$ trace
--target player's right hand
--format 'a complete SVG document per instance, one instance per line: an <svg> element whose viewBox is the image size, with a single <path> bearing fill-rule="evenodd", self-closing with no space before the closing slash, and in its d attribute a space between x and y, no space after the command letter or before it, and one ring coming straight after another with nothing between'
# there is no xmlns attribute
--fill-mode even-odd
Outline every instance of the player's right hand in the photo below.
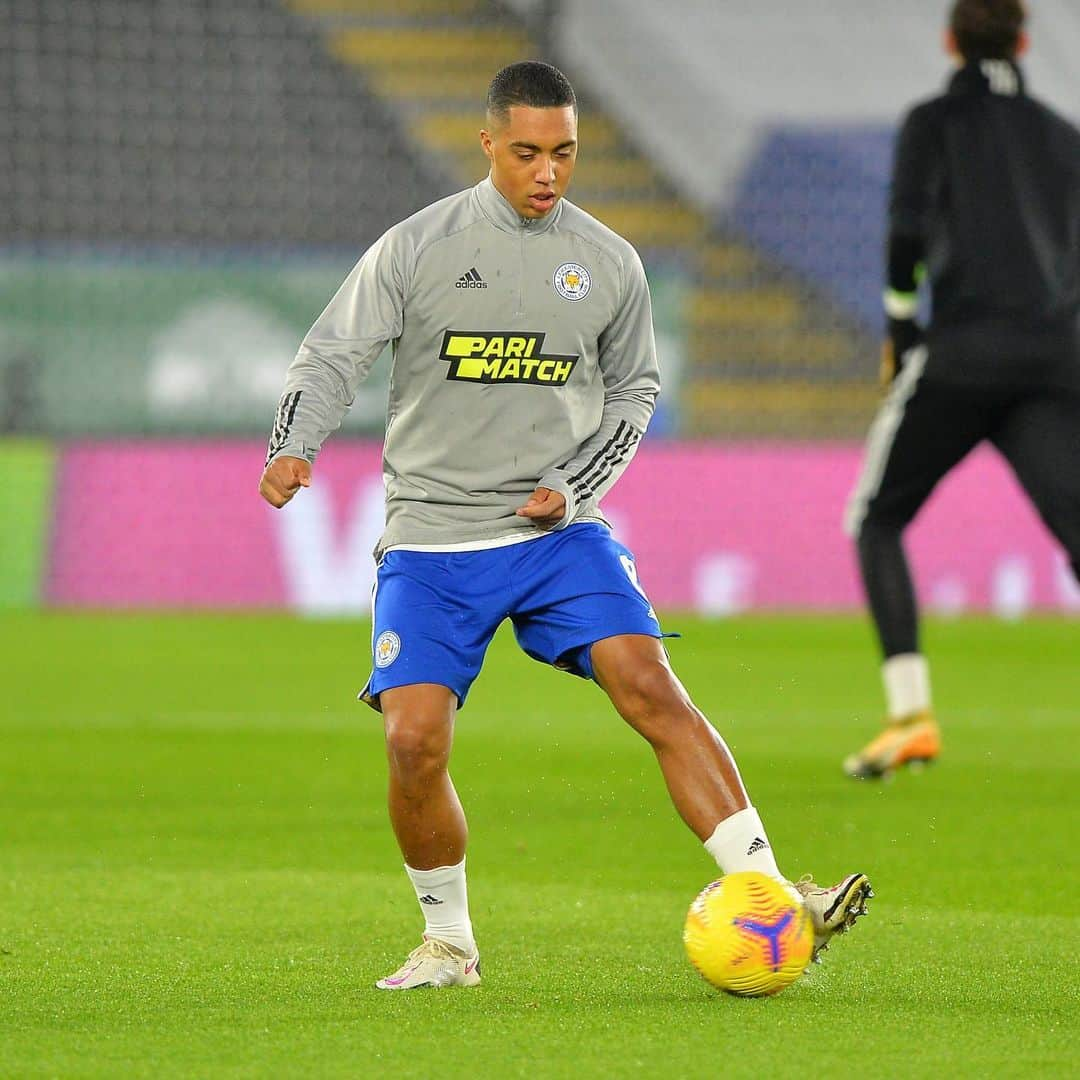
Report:
<svg viewBox="0 0 1080 1080"><path fill-rule="evenodd" d="M311 487L311 464L304 459L288 456L282 456L273 460L265 469L259 485L259 493L273 507L280 508L290 501L297 491L302 487Z"/></svg>

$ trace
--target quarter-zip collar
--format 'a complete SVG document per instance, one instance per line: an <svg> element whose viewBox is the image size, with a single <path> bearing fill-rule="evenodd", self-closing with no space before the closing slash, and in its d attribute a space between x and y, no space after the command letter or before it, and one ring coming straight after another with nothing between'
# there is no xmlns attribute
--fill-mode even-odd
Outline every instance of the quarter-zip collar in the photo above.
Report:
<svg viewBox="0 0 1080 1080"><path fill-rule="evenodd" d="M483 214L499 229L516 234L538 234L546 231L553 226L561 214L563 200L560 198L551 212L541 218L522 218L496 188L490 174L473 189Z"/></svg>
<svg viewBox="0 0 1080 1080"><path fill-rule="evenodd" d="M995 94L1003 96L1020 96L1026 93L1025 81L1021 70L1014 61L1003 59L994 60L977 60L966 63L953 74L949 81L947 91L950 95L965 94Z"/></svg>

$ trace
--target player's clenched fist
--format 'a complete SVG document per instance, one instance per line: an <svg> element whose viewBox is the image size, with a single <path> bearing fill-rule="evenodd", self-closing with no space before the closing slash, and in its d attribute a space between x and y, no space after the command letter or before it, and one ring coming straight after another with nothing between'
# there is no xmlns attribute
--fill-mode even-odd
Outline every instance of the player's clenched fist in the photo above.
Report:
<svg viewBox="0 0 1080 1080"><path fill-rule="evenodd" d="M311 464L304 459L288 456L281 456L269 464L262 475L259 487L259 491L263 498L275 508L281 508L290 500L301 487L311 487Z"/></svg>

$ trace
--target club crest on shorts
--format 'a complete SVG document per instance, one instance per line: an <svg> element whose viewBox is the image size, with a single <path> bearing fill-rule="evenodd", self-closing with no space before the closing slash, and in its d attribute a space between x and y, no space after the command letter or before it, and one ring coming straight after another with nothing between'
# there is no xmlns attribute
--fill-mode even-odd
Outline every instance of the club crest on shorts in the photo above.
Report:
<svg viewBox="0 0 1080 1080"><path fill-rule="evenodd" d="M392 664L400 653L401 643L399 636L394 631L386 630L379 635L374 646L374 663L377 668L385 668Z"/></svg>
<svg viewBox="0 0 1080 1080"><path fill-rule="evenodd" d="M573 262L566 262L559 266L553 274L553 283L556 290L564 299L573 302L583 300L588 294L591 287L591 277L589 271L581 265Z"/></svg>

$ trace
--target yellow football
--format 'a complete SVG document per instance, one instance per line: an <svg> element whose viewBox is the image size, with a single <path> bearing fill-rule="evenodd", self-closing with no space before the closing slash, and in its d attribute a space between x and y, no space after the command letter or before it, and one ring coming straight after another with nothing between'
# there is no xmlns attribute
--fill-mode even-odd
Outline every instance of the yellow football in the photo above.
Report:
<svg viewBox="0 0 1080 1080"><path fill-rule="evenodd" d="M811 917L793 888L757 871L732 873L706 886L691 904L684 927L684 942L688 957L704 979L721 990L740 996L764 996L778 993L793 983L811 962L814 939Z"/></svg>

